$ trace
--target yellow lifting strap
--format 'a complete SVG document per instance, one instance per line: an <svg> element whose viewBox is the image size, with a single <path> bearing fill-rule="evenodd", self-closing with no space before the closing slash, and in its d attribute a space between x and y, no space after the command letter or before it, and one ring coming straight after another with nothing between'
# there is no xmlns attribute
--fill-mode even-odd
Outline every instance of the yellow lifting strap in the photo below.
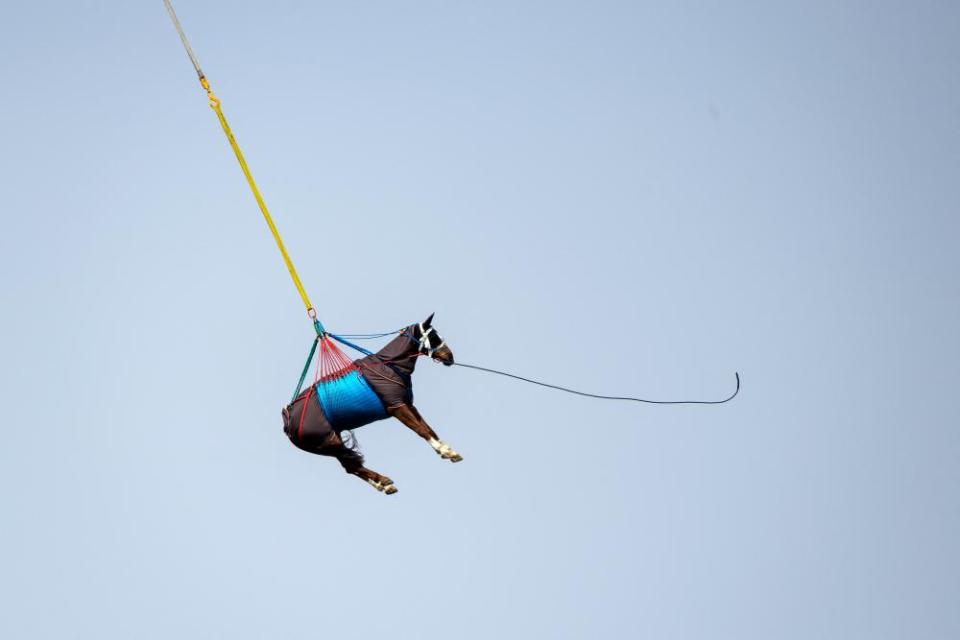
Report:
<svg viewBox="0 0 960 640"><path fill-rule="evenodd" d="M167 10L182 41L189 57L198 75L201 86L206 91L210 106L215 112L230 145L234 152L250 188L280 252L294 284L311 319L316 320L316 312L306 292L274 222L259 191L248 166L221 108L221 102L214 94L206 78L199 65L177 17L169 0L163 0Z"/></svg>
<svg viewBox="0 0 960 640"><path fill-rule="evenodd" d="M281 237L260 193L247 164L221 108L219 99L215 96L210 88L205 77L200 81L208 95L210 105L216 113L222 128L235 154L246 179L281 254L295 286L309 314L314 317L314 309L304 288L294 265L286 249Z"/></svg>

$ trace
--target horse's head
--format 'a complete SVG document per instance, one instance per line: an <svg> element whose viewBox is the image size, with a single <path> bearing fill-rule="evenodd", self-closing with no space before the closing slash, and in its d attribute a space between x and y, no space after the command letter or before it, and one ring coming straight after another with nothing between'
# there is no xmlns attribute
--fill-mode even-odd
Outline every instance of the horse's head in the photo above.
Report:
<svg viewBox="0 0 960 640"><path fill-rule="evenodd" d="M452 351L432 325L434 313L431 313L429 317L423 322L413 325L412 330L414 342L417 342L419 353L426 355L447 366L454 364L454 357Z"/></svg>

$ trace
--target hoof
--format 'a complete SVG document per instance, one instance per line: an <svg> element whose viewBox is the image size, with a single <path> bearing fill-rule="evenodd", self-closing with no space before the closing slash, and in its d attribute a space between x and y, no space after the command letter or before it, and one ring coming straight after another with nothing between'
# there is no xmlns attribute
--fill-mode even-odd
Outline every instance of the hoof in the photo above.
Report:
<svg viewBox="0 0 960 640"><path fill-rule="evenodd" d="M462 456L445 443L441 441L432 441L431 444L438 455L440 455L442 459L449 460L452 462L458 462L463 460Z"/></svg>
<svg viewBox="0 0 960 640"><path fill-rule="evenodd" d="M365 481L379 492L383 492L390 496L398 491L398 490L393 483L393 481L388 479L383 482L379 482L368 479Z"/></svg>
<svg viewBox="0 0 960 640"><path fill-rule="evenodd" d="M440 454L443 459L448 460L454 463L462 461L463 457L450 447L446 447Z"/></svg>
<svg viewBox="0 0 960 640"><path fill-rule="evenodd" d="M388 482L378 482L375 480L367 480L367 484L382 493L385 491L388 493L396 493L397 489L393 484L392 480Z"/></svg>

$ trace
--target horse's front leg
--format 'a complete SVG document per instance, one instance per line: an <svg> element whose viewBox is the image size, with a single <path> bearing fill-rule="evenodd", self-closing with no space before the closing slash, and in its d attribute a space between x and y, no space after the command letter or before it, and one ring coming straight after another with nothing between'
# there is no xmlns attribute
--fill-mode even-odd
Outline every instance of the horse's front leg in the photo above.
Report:
<svg viewBox="0 0 960 640"><path fill-rule="evenodd" d="M455 463L460 461L464 458L447 444L441 441L435 431L425 421L415 407L411 405L400 405L386 409L388 413L400 421L429 443L434 450L443 458Z"/></svg>

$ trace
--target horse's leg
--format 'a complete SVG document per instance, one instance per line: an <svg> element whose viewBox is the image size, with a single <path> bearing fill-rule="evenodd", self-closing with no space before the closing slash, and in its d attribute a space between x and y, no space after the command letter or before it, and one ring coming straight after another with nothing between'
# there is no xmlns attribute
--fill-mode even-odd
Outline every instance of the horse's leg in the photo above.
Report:
<svg viewBox="0 0 960 640"><path fill-rule="evenodd" d="M411 405L400 405L386 409L388 413L400 421L429 443L434 450L443 458L455 463L460 461L464 458L448 445L440 440L437 434L424 420L417 409Z"/></svg>
<svg viewBox="0 0 960 640"><path fill-rule="evenodd" d="M428 429L434 436L428 441L434 449L442 458L447 459L454 463L464 460L462 456L446 443L440 440L430 426L426 422L416 407L410 404L409 408L413 413L418 421Z"/></svg>
<svg viewBox="0 0 960 640"><path fill-rule="evenodd" d="M331 432L317 448L313 449L314 454L336 457L347 473L354 475L364 480L376 489L389 495L396 493L398 490L390 478L364 467L364 460L361 454L345 445L337 432Z"/></svg>

